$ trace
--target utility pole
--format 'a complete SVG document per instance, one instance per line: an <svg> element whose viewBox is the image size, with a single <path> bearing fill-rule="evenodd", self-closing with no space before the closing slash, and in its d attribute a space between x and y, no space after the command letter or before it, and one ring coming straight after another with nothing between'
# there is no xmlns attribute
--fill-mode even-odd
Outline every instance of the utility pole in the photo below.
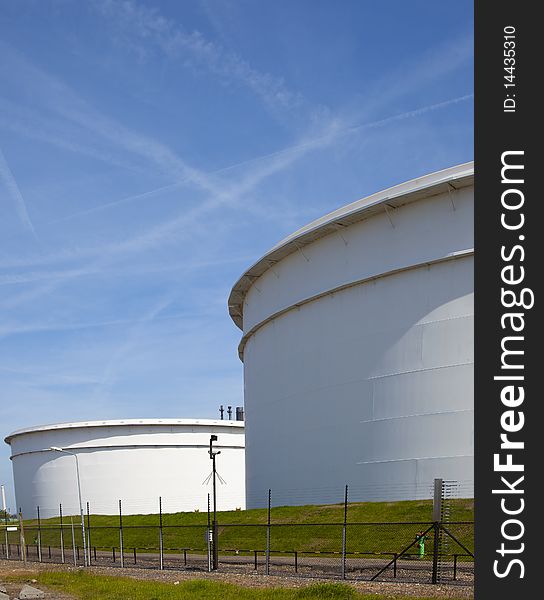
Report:
<svg viewBox="0 0 544 600"><path fill-rule="evenodd" d="M217 435L211 435L209 445L209 454L212 461L213 508L213 521L212 525L213 533L213 555L212 566L213 570L218 570L218 535L217 512L216 482L216 463L215 458L221 452L213 450L213 442L217 440Z"/></svg>

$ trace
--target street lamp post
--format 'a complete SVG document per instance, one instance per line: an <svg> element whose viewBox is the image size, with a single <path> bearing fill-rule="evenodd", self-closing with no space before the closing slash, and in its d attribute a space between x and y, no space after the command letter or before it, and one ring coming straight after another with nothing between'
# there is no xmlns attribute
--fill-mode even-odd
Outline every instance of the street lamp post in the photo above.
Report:
<svg viewBox="0 0 544 600"><path fill-rule="evenodd" d="M216 464L215 459L218 454L220 454L220 451L213 451L213 442L217 440L217 435L211 435L209 446L209 454L212 461L212 470L213 492L213 522L212 526L213 530L213 570L218 570L218 537L217 514L216 485Z"/></svg>
<svg viewBox="0 0 544 600"><path fill-rule="evenodd" d="M84 516L81 493L80 473L79 468L79 463L77 454L71 452L59 447L51 447L50 450L57 452L64 453L72 456L75 458L77 479L78 491L79 507L80 509L81 527L83 543L84 565L86 568L88 565L87 547L86 538L85 528L84 521Z"/></svg>

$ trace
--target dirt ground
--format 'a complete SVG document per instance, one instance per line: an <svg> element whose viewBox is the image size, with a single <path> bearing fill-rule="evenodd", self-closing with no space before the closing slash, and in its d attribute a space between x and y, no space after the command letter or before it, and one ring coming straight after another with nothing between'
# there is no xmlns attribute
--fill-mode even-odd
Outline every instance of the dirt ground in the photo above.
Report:
<svg viewBox="0 0 544 600"><path fill-rule="evenodd" d="M152 580L169 582L190 580L197 578L225 582L246 587L271 587L300 588L317 582L317 579L271 576L247 574L232 574L219 572L194 574L186 571L163 571L140 569L104 567L89 567L89 572L101 575L116 576L123 576L141 580ZM410 583L370 582L345 582L359 591L370 594L384 594L392 597L401 596L440 598L473 598L473 589L467 586L437 585ZM49 571L72 571L76 568L66 565L33 563L30 565L19 562L0 560L0 583L5 583L5 578L9 576L27 576L29 580L35 577L38 572ZM70 600L69 596L61 596L57 593L46 596L52 600Z"/></svg>
<svg viewBox="0 0 544 600"><path fill-rule="evenodd" d="M0 565L0 584L6 591L10 599L17 599L20 592L25 583L42 591L45 593L44 600L75 600L73 596L61 593L57 591L49 591L35 581L36 571L32 572L24 569L20 571L16 569L12 570L8 569L4 569L2 565ZM13 575L22 575L27 574L27 581L14 583L5 581L2 577L6 574Z"/></svg>

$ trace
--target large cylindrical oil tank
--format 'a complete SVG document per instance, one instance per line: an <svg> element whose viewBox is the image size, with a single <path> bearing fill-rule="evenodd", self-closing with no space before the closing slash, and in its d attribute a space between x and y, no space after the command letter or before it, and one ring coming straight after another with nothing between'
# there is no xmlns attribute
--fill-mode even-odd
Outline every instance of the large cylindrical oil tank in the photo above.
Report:
<svg viewBox="0 0 544 600"><path fill-rule="evenodd" d="M212 447L222 453L215 459L221 480L217 481L217 510L245 509L244 423L240 421L172 419L128 419L120 420L65 423L32 427L11 433L5 440L10 445L17 504L25 517L35 517L38 505L42 517L58 515L60 503L65 514L79 514L77 466L79 470L82 502L85 511L88 501L91 514L118 514L120 500L123 514L159 513L159 497L163 512L206 511L208 506L208 493L212 492L210 475L212 468L209 452L210 437L217 435Z"/></svg>
<svg viewBox="0 0 544 600"><path fill-rule="evenodd" d="M340 208L291 234L248 269L233 287L229 300L230 315L243 332L238 352L244 364L246 427L246 485L248 506L263 505L270 487L277 504L340 500L345 483L349 485L352 500L428 498L434 477L459 481L468 496L473 478L473 163L468 163L415 179Z"/></svg>

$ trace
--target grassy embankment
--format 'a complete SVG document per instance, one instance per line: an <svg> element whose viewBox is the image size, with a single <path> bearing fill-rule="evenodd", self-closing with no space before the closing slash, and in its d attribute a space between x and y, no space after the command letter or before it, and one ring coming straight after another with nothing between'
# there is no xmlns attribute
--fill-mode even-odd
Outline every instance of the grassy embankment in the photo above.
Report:
<svg viewBox="0 0 544 600"><path fill-rule="evenodd" d="M415 501L354 503L349 505L348 524L367 523L348 527L348 551L371 552L396 552L413 540L415 535L424 526L414 525L394 525L394 523L427 522L432 521L432 502L428 500ZM272 512L272 549L276 551L338 551L343 517L343 504L331 505L312 505L297 507L273 507ZM243 511L218 512L220 544L221 549L260 550L265 548L266 531L264 527L255 527L256 524L266 525L267 509L255 509ZM207 519L206 513L193 512L167 514L163 515L163 535L165 551L183 548L200 549L205 547L204 537ZM123 538L125 549L154 549L158 547L159 515L132 515L123 517ZM99 549L110 549L114 546L119 548L119 516L91 515L91 545ZM42 545L59 546L58 518L42 520ZM460 499L453 501L453 521L473 521L473 500ZM471 528L456 528L456 536L472 550ZM36 539L35 520L26 524L28 542L32 543ZM81 531L77 526L78 518L74 516L76 544L81 545ZM71 533L65 528L65 546L71 546ZM460 547L453 543L452 552L462 552ZM390 523L387 525L373 525L369 523ZM69 518L65 517L64 524L69 523Z"/></svg>
<svg viewBox="0 0 544 600"><path fill-rule="evenodd" d="M133 600L301 600L387 600L394 597L389 595L359 593L347 585L333 583L312 585L298 589L280 588L245 588L230 584L201 580L184 581L177 585L172 582L141 581L122 577L99 576L79 571L74 573L56 572L46 572L35 575L38 583L50 589L72 595L81 600L118 600L123 597ZM394 596L395 600L427 600L422 598Z"/></svg>

